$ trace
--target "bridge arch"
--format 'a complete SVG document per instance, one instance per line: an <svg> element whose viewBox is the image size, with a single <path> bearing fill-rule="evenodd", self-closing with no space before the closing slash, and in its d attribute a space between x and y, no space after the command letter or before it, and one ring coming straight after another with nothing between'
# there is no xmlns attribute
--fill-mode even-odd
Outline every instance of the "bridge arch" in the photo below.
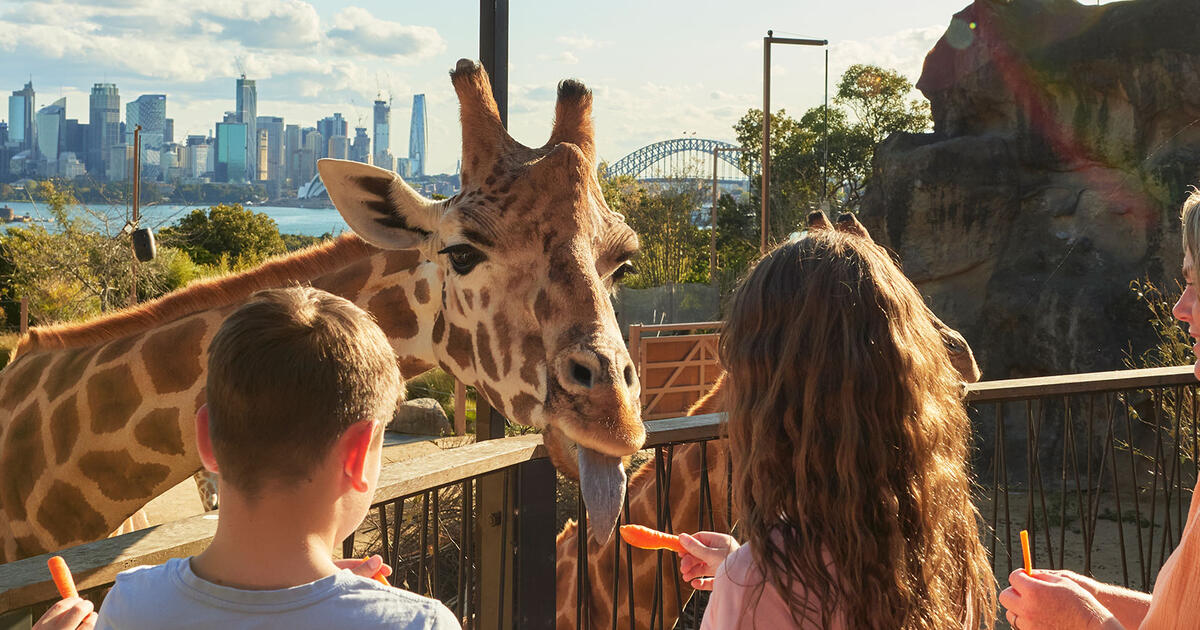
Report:
<svg viewBox="0 0 1200 630"><path fill-rule="evenodd" d="M608 165L605 173L607 177L627 175L639 177L653 165L673 155L683 153L699 153L711 158L714 148L738 148L737 145L717 140L690 137L659 141L641 148ZM747 180L750 176L743 172L736 151L723 151L716 154L720 160L732 166Z"/></svg>

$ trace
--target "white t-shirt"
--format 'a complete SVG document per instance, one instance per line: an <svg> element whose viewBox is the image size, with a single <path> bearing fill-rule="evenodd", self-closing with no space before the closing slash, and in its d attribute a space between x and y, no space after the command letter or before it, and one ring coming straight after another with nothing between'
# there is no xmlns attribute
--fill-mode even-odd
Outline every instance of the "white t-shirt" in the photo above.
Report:
<svg viewBox="0 0 1200 630"><path fill-rule="evenodd" d="M136 630L156 628L184 628L232 630L267 628L316 629L339 628L386 628L398 630L460 630L459 620L441 602L382 584L344 570L308 584L277 590L245 590L221 586L200 578L191 571L189 558L174 558L162 565L137 567L119 574L99 613L98 630Z"/></svg>

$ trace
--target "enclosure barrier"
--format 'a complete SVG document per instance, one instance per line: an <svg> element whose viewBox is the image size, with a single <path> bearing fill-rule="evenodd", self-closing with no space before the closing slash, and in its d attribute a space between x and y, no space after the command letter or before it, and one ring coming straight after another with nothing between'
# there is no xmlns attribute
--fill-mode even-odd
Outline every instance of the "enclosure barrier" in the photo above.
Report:
<svg viewBox="0 0 1200 630"><path fill-rule="evenodd" d="M1019 553L1015 535L1021 528L1030 530L1037 566L1069 568L1146 591L1180 537L1196 476L1197 384L1189 366L979 383L968 388L967 399L975 429L976 500L984 521L983 535L1001 586ZM347 556L380 552L394 568L393 583L443 600L469 628L556 628L556 554L547 552L567 515L580 519L579 537L586 540L586 523L573 484L561 483L558 497L524 492L523 478L546 474L546 452L537 434L483 442L388 466L382 471L369 521L343 546ZM579 594L557 620L557 628L697 628L703 605L679 579L674 554L635 552L622 544L600 556L575 548L574 583ZM728 530L729 472L721 450L719 415L649 421L646 455L659 472L652 484L654 499L650 525L674 531L689 524ZM100 596L121 569L197 553L210 541L217 520L206 514L63 551L82 589ZM0 566L0 629L24 627L57 597L45 567L45 555ZM482 488L500 488L499 509L486 508ZM683 458L699 455L700 471L695 476ZM612 595L602 602L590 596L600 590ZM700 497L682 510L679 501Z"/></svg>

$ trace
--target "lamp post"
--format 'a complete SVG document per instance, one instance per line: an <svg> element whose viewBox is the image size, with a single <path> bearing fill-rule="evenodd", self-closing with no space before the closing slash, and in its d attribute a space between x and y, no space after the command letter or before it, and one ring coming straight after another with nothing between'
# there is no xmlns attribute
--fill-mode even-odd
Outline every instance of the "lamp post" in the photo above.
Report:
<svg viewBox="0 0 1200 630"><path fill-rule="evenodd" d="M713 191L712 204L710 212L710 266L709 273L711 286L715 289L718 283L716 273L717 264L716 243L716 213L719 194L718 183L718 154L722 152L737 152L744 151L744 147L713 147Z"/></svg>
<svg viewBox="0 0 1200 630"><path fill-rule="evenodd" d="M783 44L813 46L828 46L828 40L788 38L773 37L773 30L768 30L767 35L763 40L763 83L764 87L763 100L763 138L762 149L761 224L760 254L765 254L767 250L768 238L769 214L770 118L770 44Z"/></svg>

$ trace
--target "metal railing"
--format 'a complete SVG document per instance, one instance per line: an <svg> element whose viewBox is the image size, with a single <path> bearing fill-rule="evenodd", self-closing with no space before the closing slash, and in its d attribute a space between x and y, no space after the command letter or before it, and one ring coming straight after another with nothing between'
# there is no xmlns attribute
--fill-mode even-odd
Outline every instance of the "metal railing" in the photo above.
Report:
<svg viewBox="0 0 1200 630"><path fill-rule="evenodd" d="M369 519L343 547L347 557L380 552L394 568L392 583L443 600L468 628L698 628L704 602L680 581L675 554L635 550L619 543L577 545L578 539L588 540L586 519L573 484L561 480L554 495L527 491L528 482L552 474L540 435L527 435L482 442L384 466ZM1038 567L1066 567L1144 590L1151 589L1155 574L1180 537L1196 476L1196 432L1200 411L1190 366L993 382L970 385L967 397L976 436L977 504L986 523L984 534L1001 586L1017 555L1016 532L1030 530ZM650 421L644 469L631 478L624 520L673 531L730 530L729 467L720 438L720 416L713 415ZM83 590L101 595L121 570L200 552L215 532L215 516L204 515L62 551ZM0 628L22 627L57 596L45 568L46 555L0 565ZM555 536L568 516L580 521L555 544Z"/></svg>

